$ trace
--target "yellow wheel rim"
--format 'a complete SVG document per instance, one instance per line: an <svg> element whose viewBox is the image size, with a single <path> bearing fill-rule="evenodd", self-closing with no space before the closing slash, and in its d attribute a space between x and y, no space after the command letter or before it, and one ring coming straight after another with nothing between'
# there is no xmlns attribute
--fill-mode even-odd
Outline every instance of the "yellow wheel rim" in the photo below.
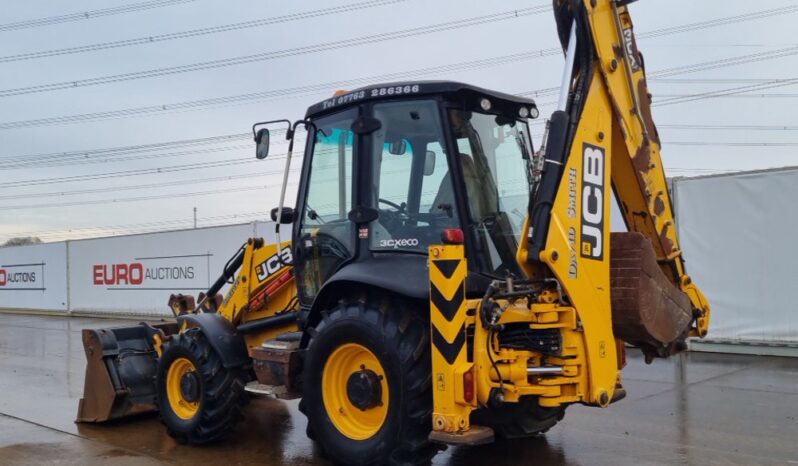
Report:
<svg viewBox="0 0 798 466"><path fill-rule="evenodd" d="M322 377L322 395L326 411L333 424L342 435L354 440L365 440L373 436L379 431L387 417L389 394L386 374L378 358L368 349L360 344L348 343L337 348L329 357L325 365ZM363 410L352 404L347 392L347 382L352 375L363 370L371 371L380 379L381 393L381 403Z"/></svg>
<svg viewBox="0 0 798 466"><path fill-rule="evenodd" d="M199 401L189 401L185 398L181 388L181 381L184 375L191 372L196 372L196 368L192 362L185 358L178 358L172 362L168 370L166 380L167 395L170 408L180 418L186 420L193 418L197 413L199 409Z"/></svg>

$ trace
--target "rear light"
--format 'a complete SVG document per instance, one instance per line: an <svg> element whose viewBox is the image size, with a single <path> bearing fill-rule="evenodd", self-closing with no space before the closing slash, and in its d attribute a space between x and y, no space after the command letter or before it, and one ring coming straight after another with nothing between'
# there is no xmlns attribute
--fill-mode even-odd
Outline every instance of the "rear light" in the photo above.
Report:
<svg viewBox="0 0 798 466"><path fill-rule="evenodd" d="M474 394L475 390L474 383L473 368L463 374L464 400L469 404L473 403L474 399Z"/></svg>
<svg viewBox="0 0 798 466"><path fill-rule="evenodd" d="M464 234L462 230L454 228L450 228L448 229L444 229L441 236L443 244L464 244Z"/></svg>

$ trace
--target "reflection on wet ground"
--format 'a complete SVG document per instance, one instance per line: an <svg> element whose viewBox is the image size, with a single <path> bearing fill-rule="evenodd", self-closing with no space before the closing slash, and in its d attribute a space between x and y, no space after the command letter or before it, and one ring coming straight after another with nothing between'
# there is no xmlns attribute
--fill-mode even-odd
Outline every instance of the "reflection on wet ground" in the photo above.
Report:
<svg viewBox="0 0 798 466"><path fill-rule="evenodd" d="M435 465L484 465L521 464L552 465L686 464L696 465L798 464L798 359L699 353L693 353L647 366L633 353L623 376L629 397L605 410L579 406L569 407L564 421L540 438L475 447L450 448L433 459ZM129 325L131 321L10 315L0 316L0 465L37 464L78 465L112 464L131 465L189 464L194 465L226 464L302 465L328 464L305 435L305 419L297 410L297 401L285 402L261 398L250 403L247 419L227 441L210 446L192 447L179 445L166 435L156 416L148 415L103 425L79 425L72 423L83 388L84 357L80 334L81 328Z"/></svg>

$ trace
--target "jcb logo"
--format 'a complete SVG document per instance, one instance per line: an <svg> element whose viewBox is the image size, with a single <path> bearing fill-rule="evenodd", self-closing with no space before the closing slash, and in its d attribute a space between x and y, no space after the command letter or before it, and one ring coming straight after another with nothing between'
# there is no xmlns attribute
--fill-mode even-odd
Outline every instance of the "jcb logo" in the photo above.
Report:
<svg viewBox="0 0 798 466"><path fill-rule="evenodd" d="M581 235L581 257L598 260L603 260L604 198L604 185L605 151L600 147L584 144L583 149L582 202Z"/></svg>
<svg viewBox="0 0 798 466"><path fill-rule="evenodd" d="M292 264L292 256L290 248L282 248L282 264L279 258L278 254L273 255L257 266L256 267L256 274L259 281L262 282L270 276L278 271L283 267L283 263L288 264Z"/></svg>
<svg viewBox="0 0 798 466"><path fill-rule="evenodd" d="M634 37L632 29L628 28L623 30L624 41L627 55L631 66L631 69L634 73L640 69L640 65L638 62L636 54L636 45L634 41Z"/></svg>

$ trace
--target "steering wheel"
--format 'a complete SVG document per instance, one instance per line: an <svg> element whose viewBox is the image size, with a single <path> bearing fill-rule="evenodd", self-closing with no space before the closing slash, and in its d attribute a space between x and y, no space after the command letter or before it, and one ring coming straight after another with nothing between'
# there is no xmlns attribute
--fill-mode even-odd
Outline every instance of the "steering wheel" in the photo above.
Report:
<svg viewBox="0 0 798 466"><path fill-rule="evenodd" d="M337 238L331 234L318 231L315 234L315 245L321 249L323 248L326 253L327 257L334 257L340 260L345 260L349 258L350 254L347 247ZM305 238L309 238L308 234Z"/></svg>
<svg viewBox="0 0 798 466"><path fill-rule="evenodd" d="M377 202L382 203L394 208L395 209L400 213L404 213L406 206L400 205L388 200L381 198L379 198Z"/></svg>

